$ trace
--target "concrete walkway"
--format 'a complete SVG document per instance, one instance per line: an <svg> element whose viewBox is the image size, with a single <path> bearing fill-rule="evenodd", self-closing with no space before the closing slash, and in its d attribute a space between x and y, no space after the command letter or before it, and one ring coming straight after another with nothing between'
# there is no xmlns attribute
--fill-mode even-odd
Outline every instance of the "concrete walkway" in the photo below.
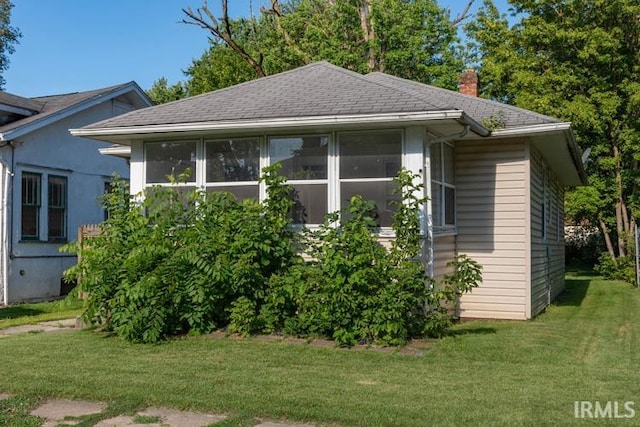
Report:
<svg viewBox="0 0 640 427"><path fill-rule="evenodd" d="M4 329L0 329L0 337L24 333L53 332L64 332L73 331L76 326L76 319L64 319L62 320L58 320L42 322L37 324L25 325L11 327Z"/></svg>
<svg viewBox="0 0 640 427"><path fill-rule="evenodd" d="M132 416L121 415L99 421L93 427L198 427L213 426L217 423L225 420L228 416L220 414L204 414L195 412L174 410L165 408L150 407ZM107 404L79 400L49 399L30 412L30 415L41 418L43 422L42 427L72 426L79 423L83 417L100 414L107 409ZM266 421L259 419L255 421L254 427L315 427L310 424L300 424ZM5 393L0 393L0 400L9 399L13 396Z"/></svg>

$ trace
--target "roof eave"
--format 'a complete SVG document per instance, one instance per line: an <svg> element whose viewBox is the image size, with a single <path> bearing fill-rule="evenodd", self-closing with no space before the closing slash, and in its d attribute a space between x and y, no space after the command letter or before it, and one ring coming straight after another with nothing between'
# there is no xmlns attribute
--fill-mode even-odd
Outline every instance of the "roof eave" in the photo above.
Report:
<svg viewBox="0 0 640 427"><path fill-rule="evenodd" d="M252 129L257 130L314 127L332 127L345 125L390 124L418 124L425 123L435 120L454 120L469 124L474 131L484 136L488 131L474 121L461 110L441 110L437 111L429 111L394 113L314 116L222 121L135 126L119 127L70 129L71 135L124 144L133 137L140 137L157 134L199 132L232 131Z"/></svg>

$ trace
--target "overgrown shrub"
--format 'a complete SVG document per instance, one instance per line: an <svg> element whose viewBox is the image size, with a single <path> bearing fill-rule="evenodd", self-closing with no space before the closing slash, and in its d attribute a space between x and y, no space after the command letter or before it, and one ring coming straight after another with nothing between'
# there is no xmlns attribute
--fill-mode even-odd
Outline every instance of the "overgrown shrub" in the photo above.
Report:
<svg viewBox="0 0 640 427"><path fill-rule="evenodd" d="M591 269L598 263L601 255L605 249L602 235L596 227L581 226L569 226L565 227L565 263L569 266L585 267Z"/></svg>
<svg viewBox="0 0 640 427"><path fill-rule="evenodd" d="M142 206L129 197L127 185L119 181L104 199L111 217L102 224L100 236L89 239L85 247L75 248L80 255L80 262L66 273L68 278L79 279L80 291L88 295L84 316L87 323L104 325L129 341L154 342L173 334L190 332L203 333L228 324L231 319L243 334L248 323L240 318L240 306L246 310L243 297L257 305L265 298L269 276L285 271L296 258L291 240L293 235L289 228L290 190L275 167L267 168L263 177L269 189L269 199L262 204L252 200L237 201L229 192L202 193L196 190L183 193L174 188L154 187L146 192Z"/></svg>
<svg viewBox="0 0 640 427"><path fill-rule="evenodd" d="M634 285L636 281L635 259L631 256L619 257L614 261L608 252L603 252L600 257L598 264L594 268L595 272L603 276L608 279L615 280L621 280Z"/></svg>
<svg viewBox="0 0 640 427"><path fill-rule="evenodd" d="M332 338L340 345L351 345L360 342L398 345L413 337L427 335L441 336L451 322L446 307L481 281L480 266L464 256L454 260L454 273L437 285L426 276L422 259L419 208L426 200L418 198L417 177L404 169L395 180L402 199L394 216L395 239L388 250L376 238L376 222L370 214L375 211L373 204L356 195L342 212L329 214L318 230L292 233L290 216L293 205L290 188L275 166L265 169L262 179L266 184L268 197L263 203L251 200L238 201L229 193L204 193L197 191L180 191L180 187L155 187L145 192L142 204L130 197L126 183L118 180L104 201L111 217L102 224L100 235L87 240L83 247L68 247L80 254L80 262L66 273L67 278L79 280L79 290L87 297L84 318L88 323L101 325L128 340L138 342L155 342L175 334L204 333L223 327L242 335L263 331ZM300 249L313 258L306 263L296 252Z"/></svg>

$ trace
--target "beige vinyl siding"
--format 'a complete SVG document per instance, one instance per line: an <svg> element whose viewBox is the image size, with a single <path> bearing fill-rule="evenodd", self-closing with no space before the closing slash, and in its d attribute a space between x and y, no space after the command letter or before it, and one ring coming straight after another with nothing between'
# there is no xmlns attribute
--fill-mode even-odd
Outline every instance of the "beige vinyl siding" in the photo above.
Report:
<svg viewBox="0 0 640 427"><path fill-rule="evenodd" d="M447 263L453 261L456 254L456 236L452 234L444 235L440 235L436 234L434 237L434 278L436 281L440 281L444 275L449 273L453 270L449 267L447 267Z"/></svg>
<svg viewBox="0 0 640 427"><path fill-rule="evenodd" d="M553 172L546 167L541 156L534 146L530 148L531 185L531 318L541 312L564 288L564 191L561 184Z"/></svg>
<svg viewBox="0 0 640 427"><path fill-rule="evenodd" d="M483 284L462 297L459 306L460 317L480 318L527 319L527 286L528 282L526 224L528 191L526 187L527 163L525 156L525 141L512 139L490 141L464 141L456 143L456 198L457 252L466 254L483 265Z"/></svg>

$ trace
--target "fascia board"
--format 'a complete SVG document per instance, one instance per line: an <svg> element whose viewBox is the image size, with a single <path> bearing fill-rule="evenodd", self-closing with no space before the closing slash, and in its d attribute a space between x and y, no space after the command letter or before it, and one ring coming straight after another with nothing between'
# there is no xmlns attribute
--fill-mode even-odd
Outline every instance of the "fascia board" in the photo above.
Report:
<svg viewBox="0 0 640 427"><path fill-rule="evenodd" d="M70 129L71 135L99 139L107 141L114 141L119 137L150 134L169 133L218 131L247 129L258 130L280 129L284 128L351 125L415 123L449 119L467 121L467 116L460 110L441 110L442 111L351 115L329 116L296 117L252 120L237 120L225 121L167 124L143 126L132 126L116 128L90 128Z"/></svg>

